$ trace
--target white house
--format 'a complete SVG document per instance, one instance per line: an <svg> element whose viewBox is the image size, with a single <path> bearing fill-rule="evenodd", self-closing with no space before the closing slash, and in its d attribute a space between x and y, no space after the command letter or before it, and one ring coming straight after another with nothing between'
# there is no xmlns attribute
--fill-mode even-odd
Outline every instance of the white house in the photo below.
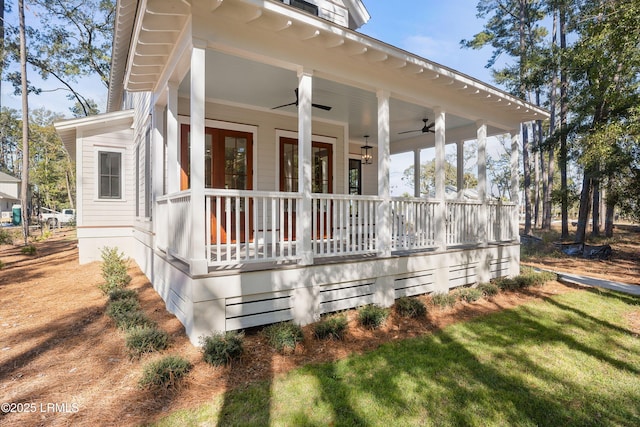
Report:
<svg viewBox="0 0 640 427"><path fill-rule="evenodd" d="M475 79L357 32L370 17L361 0L210 0L204 1L118 0L107 114L57 123L56 127L77 166L78 237L81 263L100 259L100 247L117 246L135 259L173 313L181 320L192 341L214 330L231 330L291 319L302 324L316 320L321 314L369 303L390 306L398 296L445 290L519 272L518 202L500 203L488 200L485 162L487 136L511 134L513 170L517 169L519 124L549 117L547 112ZM420 163L420 149L435 146L437 175L435 198L391 198L389 184L390 154L413 151L416 165ZM478 199L444 197L445 144L457 144L459 180L462 184L462 153L464 141L478 140Z"/></svg>
<svg viewBox="0 0 640 427"><path fill-rule="evenodd" d="M21 180L3 172L0 172L0 217L2 222L11 222L12 209L14 205L20 205L20 196Z"/></svg>

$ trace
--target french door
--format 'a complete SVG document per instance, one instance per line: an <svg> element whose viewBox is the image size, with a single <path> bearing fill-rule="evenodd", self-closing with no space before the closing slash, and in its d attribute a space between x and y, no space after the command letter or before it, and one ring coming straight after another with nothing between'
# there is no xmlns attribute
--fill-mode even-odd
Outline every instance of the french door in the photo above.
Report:
<svg viewBox="0 0 640 427"><path fill-rule="evenodd" d="M251 190L253 181L253 133L206 127L205 132L205 188L218 188L242 190ZM225 199L221 197L220 218L216 218L216 200L211 198L211 243L227 243L228 238L235 243L236 233L236 227L240 227L239 233L242 243L253 239L251 206L245 206L245 200L241 199L239 206L239 224L236 218L236 204L231 202L231 213L228 225ZM181 190L190 188L190 126L184 123L181 128L181 148L180 152L181 178ZM249 221L249 236L245 236L245 223Z"/></svg>
<svg viewBox="0 0 640 427"><path fill-rule="evenodd" d="M312 142L312 193L333 193L333 148L332 144L319 142ZM280 191L289 192L297 192L299 189L298 176L298 140L292 138L280 137ZM327 213L331 209L325 209L321 220L318 213L315 220L317 225L321 223L328 224L327 219ZM292 238L295 239L296 220L295 207L286 207L295 210L291 216L292 220ZM289 239L288 232L288 217L286 214L284 227L285 233L285 239ZM324 237L319 235L321 230L316 225L315 238Z"/></svg>

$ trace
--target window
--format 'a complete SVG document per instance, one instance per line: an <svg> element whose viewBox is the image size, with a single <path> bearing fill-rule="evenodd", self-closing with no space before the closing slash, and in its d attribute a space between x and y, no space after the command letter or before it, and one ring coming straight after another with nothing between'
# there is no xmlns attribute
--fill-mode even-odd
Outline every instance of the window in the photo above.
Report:
<svg viewBox="0 0 640 427"><path fill-rule="evenodd" d="M282 2L291 6L297 8L314 15L318 16L319 13L318 6L309 2L302 0L282 0Z"/></svg>
<svg viewBox="0 0 640 427"><path fill-rule="evenodd" d="M318 142L312 142L312 193L333 193L333 188L332 180L333 178L333 148L331 144ZM281 136L280 141L280 190L287 192L298 192L298 140Z"/></svg>
<svg viewBox="0 0 640 427"><path fill-rule="evenodd" d="M357 159L349 159L349 194L356 195L362 195L362 178L361 180L362 173L361 164L362 164L361 160Z"/></svg>
<svg viewBox="0 0 640 427"><path fill-rule="evenodd" d="M98 153L99 165L98 175L99 173L98 194L98 199L121 199L122 182L122 154L118 152L110 152L100 151Z"/></svg>

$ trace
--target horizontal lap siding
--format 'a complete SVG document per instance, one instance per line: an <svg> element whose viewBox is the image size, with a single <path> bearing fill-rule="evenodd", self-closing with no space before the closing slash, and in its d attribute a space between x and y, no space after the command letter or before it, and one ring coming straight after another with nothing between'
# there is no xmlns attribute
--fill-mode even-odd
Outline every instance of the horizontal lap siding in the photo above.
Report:
<svg viewBox="0 0 640 427"><path fill-rule="evenodd" d="M129 128L117 130L112 130L105 128L99 128L83 134L82 173L82 195L83 205L81 210L82 220L82 226L116 226L133 225L135 213L135 171L133 149L133 131ZM112 201L98 199L97 175L98 169L96 151L109 151L116 149L123 150L123 169L124 191L122 200Z"/></svg>

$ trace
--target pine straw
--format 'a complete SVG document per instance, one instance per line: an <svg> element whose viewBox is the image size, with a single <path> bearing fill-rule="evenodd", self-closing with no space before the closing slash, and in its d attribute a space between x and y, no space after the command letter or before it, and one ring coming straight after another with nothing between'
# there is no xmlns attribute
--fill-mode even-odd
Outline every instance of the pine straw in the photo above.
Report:
<svg viewBox="0 0 640 427"><path fill-rule="evenodd" d="M226 367L212 367L204 362L199 350L190 344L179 321L166 310L163 302L137 267L133 266L128 270L133 279L129 288L137 290L143 311L172 337L169 350L132 360L128 357L124 335L105 314L106 299L97 287L101 280L99 262L78 266L76 243L68 232L59 234L46 242L36 243L38 252L35 258L22 255L17 247L1 247L0 258L7 265L0 272L0 402L33 403L46 412L1 414L0 424L15 425L135 425L158 418L178 409L199 405L233 387L241 387L254 381L267 380L304 364L331 361L371 350L386 342L426 334L452 323L575 289L553 282L542 288L529 289L519 293L505 293L470 304L458 302L452 309L439 309L428 304L429 297L421 297L428 306L427 318L411 319L399 317L392 311L384 327L374 331L358 326L356 311L348 311L349 327L344 340L314 340L312 325L304 328L305 340L292 355L282 356L269 347L257 328L246 332L243 358L238 362ZM145 363L166 354L178 354L193 363L193 369L177 388L165 391L141 390L137 385ZM69 404L71 411L66 413L45 411L48 403ZM80 409L74 413L72 404Z"/></svg>

